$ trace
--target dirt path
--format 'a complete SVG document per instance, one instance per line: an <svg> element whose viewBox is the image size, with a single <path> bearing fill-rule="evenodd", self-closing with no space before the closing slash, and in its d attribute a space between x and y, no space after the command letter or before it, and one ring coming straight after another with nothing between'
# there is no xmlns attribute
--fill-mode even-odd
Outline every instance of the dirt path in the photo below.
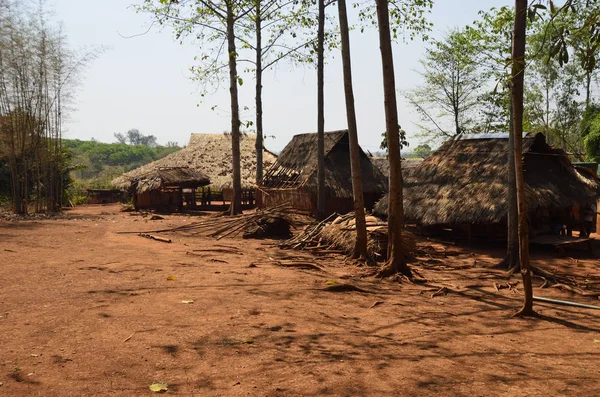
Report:
<svg viewBox="0 0 600 397"><path fill-rule="evenodd" d="M506 395L533 396L563 395L592 396L600 394L600 311L537 305L541 319L519 319L509 317L520 304L521 295L508 289L495 290L492 284L506 282L501 272L473 266L496 261L499 253L463 253L449 257L444 269L424 264L417 270L437 285L448 285L448 291L359 277L365 269L343 263L343 258L312 258L303 253L277 250L267 242L235 239L220 240L171 234L172 245L114 232L162 228L190 223L194 218L172 215L156 222L118 212L118 206L88 206L69 212L67 219L32 221L0 222L0 396L135 396L152 395L147 386L155 382L169 383L168 394L206 396L361 396L410 395L461 396ZM548 266L572 266L574 271L598 273L597 260L568 258L558 259L548 255L538 259ZM324 271L283 268L273 263L299 255L322 267ZM600 302L545 288L535 294L596 304ZM328 282L353 284L366 292L325 292Z"/></svg>

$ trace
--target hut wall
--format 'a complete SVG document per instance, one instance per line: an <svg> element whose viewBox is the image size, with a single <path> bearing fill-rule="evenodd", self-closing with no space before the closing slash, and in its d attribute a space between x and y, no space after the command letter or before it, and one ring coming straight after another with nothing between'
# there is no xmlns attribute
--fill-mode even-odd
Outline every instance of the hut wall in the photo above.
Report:
<svg viewBox="0 0 600 397"><path fill-rule="evenodd" d="M316 203L308 192L298 189L275 189L263 188L261 208L271 207L288 202L291 207L300 210L309 212L314 214L316 211Z"/></svg>
<svg viewBox="0 0 600 397"><path fill-rule="evenodd" d="M137 194L136 203L137 208L142 209L153 209L171 211L181 208L183 204L181 195L178 188L170 188L162 190L152 190Z"/></svg>

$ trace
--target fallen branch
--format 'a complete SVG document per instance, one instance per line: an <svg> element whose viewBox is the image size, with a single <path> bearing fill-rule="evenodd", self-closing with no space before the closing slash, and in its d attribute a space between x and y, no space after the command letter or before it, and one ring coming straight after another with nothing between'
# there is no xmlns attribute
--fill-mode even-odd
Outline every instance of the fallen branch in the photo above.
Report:
<svg viewBox="0 0 600 397"><path fill-rule="evenodd" d="M148 238L154 240L167 243L171 243L172 241L169 239L145 233L139 233L138 235L142 237Z"/></svg>
<svg viewBox="0 0 600 397"><path fill-rule="evenodd" d="M304 262L296 261L284 263L285 262L282 262L274 261L270 263L276 266L283 267L298 268L308 270L324 271L324 269L312 263L308 262Z"/></svg>
<svg viewBox="0 0 600 397"><path fill-rule="evenodd" d="M569 291L583 296L590 297L596 297L600 296L600 292L587 292L575 287L563 284L555 284L550 287Z"/></svg>

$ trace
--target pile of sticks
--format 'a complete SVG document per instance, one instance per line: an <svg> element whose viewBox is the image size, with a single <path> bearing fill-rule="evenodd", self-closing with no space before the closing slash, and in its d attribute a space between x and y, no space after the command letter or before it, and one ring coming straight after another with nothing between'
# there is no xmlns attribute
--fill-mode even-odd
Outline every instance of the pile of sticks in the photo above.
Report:
<svg viewBox="0 0 600 397"><path fill-rule="evenodd" d="M322 245L323 242L321 236L321 232L324 227L332 223L337 218L341 215L334 213L322 221L317 221L307 225L303 231L294 237L288 240L286 240L278 244L279 248L286 249L300 249L321 248L325 249L329 248L329 245ZM353 215L353 213L344 216Z"/></svg>
<svg viewBox="0 0 600 397"><path fill-rule="evenodd" d="M258 210L254 213L231 216L223 216L213 217L202 221L167 229L163 229L143 232L146 233L186 232L192 235L205 234L210 237L215 237L219 240L225 237L233 237L243 233L247 230L255 231L258 228L264 227L265 220L278 218L290 225L290 227L296 227L291 215L295 214L295 210L286 203L274 207ZM138 232L120 232L123 233L140 233Z"/></svg>
<svg viewBox="0 0 600 397"><path fill-rule="evenodd" d="M356 229L354 212L343 215L335 213L322 221L318 221L308 225L301 233L291 239L281 242L278 246L283 249L307 250L316 254L339 253L349 254L353 251L356 238ZM366 219L367 233L367 246L368 256L373 259L378 260L386 257L387 245L387 223L369 215ZM403 230L402 241L404 251L409 255L414 252L416 243L416 236Z"/></svg>

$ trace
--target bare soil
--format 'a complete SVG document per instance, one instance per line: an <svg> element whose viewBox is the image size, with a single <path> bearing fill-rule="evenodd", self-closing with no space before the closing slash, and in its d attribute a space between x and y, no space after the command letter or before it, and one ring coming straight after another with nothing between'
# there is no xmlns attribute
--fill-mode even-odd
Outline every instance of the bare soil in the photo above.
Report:
<svg viewBox="0 0 600 397"><path fill-rule="evenodd" d="M422 251L412 266L428 283L416 284L373 278L371 268L344 261L342 255L314 256L306 252L278 250L270 240L215 239L181 233L160 234L173 240L170 244L116 231L145 231L184 225L198 218L174 214L155 221L121 212L119 205L79 207L56 219L0 221L0 396L135 396L154 395L147 386L156 382L168 383L168 394L187 396L385 396L389 395L424 396L600 396L600 311L536 303L537 318L512 318L522 301L518 274L507 280L505 272L488 268L502 259L502 246L464 247L422 240L419 244ZM584 252L568 251L566 257L534 250L532 263L548 271L557 270L593 282L600 277L599 263ZM536 279L535 295L599 305L600 300L541 286L542 280ZM308 262L318 267L282 266L294 262Z"/></svg>

